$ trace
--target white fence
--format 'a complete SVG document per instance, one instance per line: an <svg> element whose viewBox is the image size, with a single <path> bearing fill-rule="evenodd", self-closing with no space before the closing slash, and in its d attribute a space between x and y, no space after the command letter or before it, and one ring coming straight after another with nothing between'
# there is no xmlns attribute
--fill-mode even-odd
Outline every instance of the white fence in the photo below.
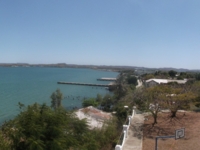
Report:
<svg viewBox="0 0 200 150"><path fill-rule="evenodd" d="M126 139L128 136L128 130L130 126L131 120L134 116L135 115L135 111L133 108L132 115L128 116L128 123L125 125L123 125L122 137L120 137L121 141L119 145L118 143L115 147L115 150L122 150L123 147Z"/></svg>

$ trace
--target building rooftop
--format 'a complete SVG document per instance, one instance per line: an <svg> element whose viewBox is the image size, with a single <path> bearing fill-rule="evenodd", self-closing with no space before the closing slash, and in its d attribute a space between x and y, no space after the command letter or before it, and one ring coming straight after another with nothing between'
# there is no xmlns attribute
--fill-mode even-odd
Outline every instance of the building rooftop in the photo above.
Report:
<svg viewBox="0 0 200 150"><path fill-rule="evenodd" d="M88 124L90 127L91 128L100 128L102 127L105 120L108 120L112 118L112 117L111 113L107 113L102 111L98 109L93 107L94 106L90 106L85 108L80 109L77 111L75 113L79 119L87 119Z"/></svg>
<svg viewBox="0 0 200 150"><path fill-rule="evenodd" d="M146 80L146 83L153 81L159 83L157 84L166 83L164 84L172 82L177 82L179 84L184 84L188 81L186 79L184 80L179 80L165 79L148 79L150 80Z"/></svg>
<svg viewBox="0 0 200 150"><path fill-rule="evenodd" d="M161 83L168 83L168 80L166 79L150 79L145 81L148 82L146 83L153 81L154 81L160 84Z"/></svg>

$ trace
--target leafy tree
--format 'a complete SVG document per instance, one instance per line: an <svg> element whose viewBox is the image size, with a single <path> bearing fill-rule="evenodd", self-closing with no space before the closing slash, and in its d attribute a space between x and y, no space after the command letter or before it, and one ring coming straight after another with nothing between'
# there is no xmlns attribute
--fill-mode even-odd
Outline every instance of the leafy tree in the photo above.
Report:
<svg viewBox="0 0 200 150"><path fill-rule="evenodd" d="M189 89L195 93L200 96L200 81L198 81L194 82L191 86L191 89Z"/></svg>
<svg viewBox="0 0 200 150"><path fill-rule="evenodd" d="M167 106L170 110L171 112L171 116L172 118L177 116L176 115L176 114L179 109L183 109L186 110L190 109L190 105L188 105L192 103L192 102L196 97L197 96L193 94L195 93L189 92L185 92L185 93L181 90L183 89L176 89L176 93L178 93L173 95L167 96L170 98L167 98L166 103L167 101Z"/></svg>
<svg viewBox="0 0 200 150"><path fill-rule="evenodd" d="M5 150L7 150L11 149L10 142L5 136L2 132L1 130L0 133L0 149Z"/></svg>
<svg viewBox="0 0 200 150"><path fill-rule="evenodd" d="M37 149L38 150L61 150L66 149L75 148L79 147L79 143L81 145L83 141L80 141L80 139L87 131L88 133L88 128L85 120L80 120L72 116L73 115L61 108L57 108L55 112L51 108L44 104L43 105L35 104L27 107L23 110L20 113L16 118L4 124L2 129L3 133L10 143L11 148L14 150L23 150L21 149L33 150Z"/></svg>
<svg viewBox="0 0 200 150"><path fill-rule="evenodd" d="M83 101L82 106L85 107L92 106L97 107L98 106L98 102L93 98L89 98L91 99L87 99Z"/></svg>
<svg viewBox="0 0 200 150"><path fill-rule="evenodd" d="M145 88L143 87L141 88L140 88L134 91L133 94L133 98L132 105L136 106L139 110L144 112L148 110L147 107L148 109L146 102L147 101L145 97Z"/></svg>
<svg viewBox="0 0 200 150"><path fill-rule="evenodd" d="M182 72L181 71L180 76L186 76L188 74L186 72Z"/></svg>
<svg viewBox="0 0 200 150"><path fill-rule="evenodd" d="M129 76L127 79L128 84L132 84L136 86L138 84L137 79L135 76Z"/></svg>
<svg viewBox="0 0 200 150"><path fill-rule="evenodd" d="M145 80L151 79L156 77L152 74L147 74L142 78Z"/></svg>
<svg viewBox="0 0 200 150"><path fill-rule="evenodd" d="M118 119L118 121L121 123L125 123L123 122L127 119L128 113L128 112L126 108L124 108L125 104L123 103L118 104L116 107L115 105L114 111L116 111L116 115Z"/></svg>
<svg viewBox="0 0 200 150"><path fill-rule="evenodd" d="M146 108L152 115L154 119L154 122L152 123L153 127L156 123L157 125L157 119L159 111L160 111L161 105L160 106L161 101L158 96L159 96L160 92L159 93L159 88L160 87L157 86L149 88L144 91L145 93L144 97L145 101Z"/></svg>
<svg viewBox="0 0 200 150"><path fill-rule="evenodd" d="M159 71L155 71L154 75L157 76L161 74L161 71L157 70Z"/></svg>
<svg viewBox="0 0 200 150"><path fill-rule="evenodd" d="M176 112L177 114L178 109L188 109L189 107L189 105L195 97L195 94L190 90L184 86L181 86L176 84L172 84L170 85L159 85L157 86L144 89L143 88L143 93L140 93L137 97L135 102L144 110L146 110L145 109L151 113L154 119L152 125L154 125L157 123L157 119L159 111L162 109L169 109L171 113L170 117L172 118L176 117Z"/></svg>
<svg viewBox="0 0 200 150"><path fill-rule="evenodd" d="M200 73L197 73L196 76L196 80L200 80Z"/></svg>
<svg viewBox="0 0 200 150"><path fill-rule="evenodd" d="M87 119L80 120L76 117L74 113L66 111L63 107L57 107L55 110L45 104L40 105L36 103L32 105L26 106L23 104L19 103L20 113L13 119L3 124L0 133L0 149L24 150L72 150L105 150L103 149L109 150L113 149L119 136L119 133L117 129L117 122L114 117L110 120L105 122L102 129L88 129ZM113 98L107 94L104 98L105 101L108 98Z"/></svg>
<svg viewBox="0 0 200 150"><path fill-rule="evenodd" d="M127 91L127 89L125 85L125 78L124 80L125 76L124 73L120 73L119 78L117 78L116 85L116 90L114 92L117 99L119 99L126 95Z"/></svg>
<svg viewBox="0 0 200 150"><path fill-rule="evenodd" d="M173 70L171 70L167 73L171 76L170 77L174 78L176 76L177 72Z"/></svg>
<svg viewBox="0 0 200 150"><path fill-rule="evenodd" d="M192 84L190 89L188 89L197 95L197 97L193 100L195 101L193 101L195 106L198 107L200 107L200 81L197 81Z"/></svg>
<svg viewBox="0 0 200 150"><path fill-rule="evenodd" d="M61 93L60 89L57 89L56 91L52 93L51 98L51 107L55 109L56 109L61 106L61 102L63 98L63 94Z"/></svg>
<svg viewBox="0 0 200 150"><path fill-rule="evenodd" d="M113 99L109 94L106 94L103 98L102 103L101 101L101 106L102 106L104 111L111 111L111 108L113 104L114 104Z"/></svg>
<svg viewBox="0 0 200 150"><path fill-rule="evenodd" d="M185 72L181 72L177 79L182 79L187 78L187 73Z"/></svg>
<svg viewBox="0 0 200 150"><path fill-rule="evenodd" d="M166 72L158 70L158 72L157 70L154 74L155 78L164 79L168 78L169 75L168 72Z"/></svg>
<svg viewBox="0 0 200 150"><path fill-rule="evenodd" d="M102 100L102 96L99 94L97 94L96 100L99 104Z"/></svg>
<svg viewBox="0 0 200 150"><path fill-rule="evenodd" d="M113 118L105 123L103 127L100 129L95 129L91 130L83 137L81 137L83 141L84 141L82 145L80 145L79 149L76 150L80 150L112 150L116 144L117 139L119 138L119 134L120 134L117 129L117 125L116 122L117 122L115 118Z"/></svg>
<svg viewBox="0 0 200 150"><path fill-rule="evenodd" d="M177 80L183 80L184 79L183 76L179 76L178 75Z"/></svg>
<svg viewBox="0 0 200 150"><path fill-rule="evenodd" d="M153 108L154 113L155 112L159 110L159 108L169 109L171 112L171 116L172 118L176 117L176 112L177 114L178 109L188 109L189 107L189 105L195 97L196 97L194 93L190 91L187 91L187 89L183 87L181 87L177 85L161 85L148 89L148 94L152 94L147 96L150 98L152 98L152 99L154 103L151 108ZM156 114L151 113L154 115Z"/></svg>
<svg viewBox="0 0 200 150"><path fill-rule="evenodd" d="M162 107L169 109L171 112L171 116L172 118L176 117L176 114L179 109L189 109L189 104L193 102L191 101L196 98L196 96L193 92L189 91L186 90L186 88L180 87L165 86L161 86L160 89L161 95L160 93L159 98L163 100L162 103Z"/></svg>

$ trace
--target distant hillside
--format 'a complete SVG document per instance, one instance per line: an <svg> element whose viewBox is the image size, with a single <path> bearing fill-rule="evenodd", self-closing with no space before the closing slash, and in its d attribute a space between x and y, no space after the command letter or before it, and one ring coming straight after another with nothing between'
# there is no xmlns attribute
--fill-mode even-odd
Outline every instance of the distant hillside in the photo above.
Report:
<svg viewBox="0 0 200 150"><path fill-rule="evenodd" d="M126 70L133 70L138 71L139 74L149 72L153 72L159 70L165 71L174 70L178 72L200 72L200 70L191 70L182 68L176 69L178 68L148 68L144 67L130 66L116 66L98 65L86 65L68 64L64 63L50 64L37 64L19 63L0 63L0 67L51 67L68 68L85 68L98 69L102 69L115 71Z"/></svg>

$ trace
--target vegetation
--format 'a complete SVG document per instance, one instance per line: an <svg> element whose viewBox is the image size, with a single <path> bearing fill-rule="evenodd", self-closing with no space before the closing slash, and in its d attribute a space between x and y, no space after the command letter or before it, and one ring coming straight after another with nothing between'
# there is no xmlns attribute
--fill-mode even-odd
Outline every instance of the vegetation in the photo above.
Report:
<svg viewBox="0 0 200 150"><path fill-rule="evenodd" d="M128 76L127 80L128 84L132 84L136 86L138 83L137 82L137 78L134 76Z"/></svg>
<svg viewBox="0 0 200 150"><path fill-rule="evenodd" d="M60 90L58 88L51 96L51 108L45 104L40 105L36 103L32 105L25 106L24 104L19 103L20 113L14 119L4 123L1 128L0 135L0 145L2 149L9 150L47 150L45 149L52 150L106 150L113 149L119 136L117 120L114 116L111 120L107 121L101 129L89 129L87 123L87 119L80 120L75 116L73 112L65 110L62 106L61 102L63 96ZM111 111L112 96L108 95L104 96L103 98L98 94L96 99L85 100L83 105L85 106L92 102L96 104L101 104L105 110Z"/></svg>
<svg viewBox="0 0 200 150"><path fill-rule="evenodd" d="M61 93L60 89L57 89L56 91L52 93L51 98L52 99L51 102L51 107L55 109L59 108L60 106L61 108L61 102L63 98L63 94Z"/></svg>
<svg viewBox="0 0 200 150"><path fill-rule="evenodd" d="M83 101L82 106L85 107L92 106L97 107L103 110L108 112L112 111L112 107L114 103L113 97L111 95L107 94L102 98L102 96L98 94L97 93L97 97L95 98L90 98Z"/></svg>
<svg viewBox="0 0 200 150"><path fill-rule="evenodd" d="M171 116L169 117L176 117L176 114L179 109L181 109L188 110L190 107L190 105L195 98L196 96L193 92L189 91L182 87L176 87L167 86L160 88L160 92L162 92L163 93L159 95L159 98L163 100L161 105L162 105L163 108L168 109L171 111Z"/></svg>
<svg viewBox="0 0 200 150"><path fill-rule="evenodd" d="M196 80L200 80L200 73L197 73L195 77L196 77Z"/></svg>
<svg viewBox="0 0 200 150"><path fill-rule="evenodd" d="M179 109L182 109L187 110L195 97L195 95L193 92L185 90L187 89L183 87L185 86L172 85L170 84L168 85L160 85L152 87L145 89L145 94L143 98L146 108L152 115L154 119L153 125L157 123L157 118L158 114L161 109L168 109L172 112L171 113L170 117L172 118L176 117L176 114Z"/></svg>
<svg viewBox="0 0 200 150"><path fill-rule="evenodd" d="M157 124L157 120L158 112L159 112L161 107L160 104L161 100L159 98L159 94L161 93L156 91L160 88L154 87L153 88L149 88L145 90L144 100L145 100L146 109L151 112L152 115L154 119L154 121L152 125L153 125Z"/></svg>
<svg viewBox="0 0 200 150"><path fill-rule="evenodd" d="M79 135L85 135L82 133L87 131L87 126L84 121L80 121L72 117L72 115L67 113L64 109L60 108L53 110L45 104L41 105L34 103L36 104L26 107L24 107L16 118L3 125L2 130L5 135L10 143L11 148L15 150L28 149L32 150L35 149L41 150L46 149L56 149L60 150L64 149L68 149L73 146L78 146L78 140L73 136L77 134L77 128L71 123L76 121L79 126L83 132Z"/></svg>
<svg viewBox="0 0 200 150"><path fill-rule="evenodd" d="M173 70L170 70L168 73L170 77L174 78L176 76L177 72Z"/></svg>
<svg viewBox="0 0 200 150"><path fill-rule="evenodd" d="M44 104L41 105L36 103L29 106L24 106L23 104L19 103L20 112L18 116L2 125L0 133L0 145L2 149L11 150L23 150L21 149L34 150L36 149L41 150L60 150L110 150L114 148L121 132L122 126L131 110L133 106L137 106L138 109L142 111L147 111L151 113L154 119L153 124L154 126L157 122L157 117L161 109L168 109L171 113L170 118L176 118L176 113L178 109L191 109L192 104L197 107L200 106L200 81L197 81L198 79L197 75L189 73L180 73L179 78L187 78L196 77L196 80L191 81L184 85L172 84L160 85L152 87L144 87L136 88L137 80L133 71L126 71L121 72L116 82L116 88L113 96L109 95L102 96L98 94L95 98L85 99L82 104L83 107L92 106L97 107L108 112L115 112L115 115L112 120L106 122L102 129L89 129L86 120L79 120L72 112L65 110L62 106L63 95L59 89L52 93L51 98L51 107ZM156 71L155 73L147 74L141 76L142 80L150 78L169 78L170 76L174 78L176 74L160 71ZM128 105L128 110L123 106Z"/></svg>
<svg viewBox="0 0 200 150"><path fill-rule="evenodd" d="M122 123L126 117L128 113L128 111L124 109L123 105L128 105L131 109L135 104L139 110L144 111L150 112L153 118L152 126L158 123L157 118L161 110L166 109L170 111L170 115L165 119L174 120L178 120L177 116L177 112L179 109L188 110L197 110L200 105L200 82L198 82L198 79L194 72L184 72L178 73L172 70L168 72L162 71L156 71L155 73L145 74L140 77L143 81L151 78L166 79L170 79L170 77L174 79L188 79L187 83L180 85L176 83L172 83L161 85L156 85L153 87L142 87L135 89L131 88L131 84L129 84L128 78L131 76L126 72L121 72L120 76L118 79L118 89L114 92L118 92L116 94L117 103L114 103L114 107L113 110L116 111L116 116L118 117L118 121ZM195 79L196 76L196 81Z"/></svg>
<svg viewBox="0 0 200 150"><path fill-rule="evenodd" d="M20 108L21 112L17 117L10 121L6 123L2 126L2 132L0 132L0 136L1 142L0 141L1 148L8 150L37 150L69 150L74 150L78 149L85 150L97 150L101 149L103 150L110 149L116 141L117 134L116 127L116 121L112 120L106 123L108 124L101 129L89 130L87 125L86 120L80 120L73 115L73 113L67 111L61 107L55 110L51 108L45 104L41 105L36 103L26 107L24 106Z"/></svg>
<svg viewBox="0 0 200 150"><path fill-rule="evenodd" d="M1 130L0 133L0 145L1 149L5 150L9 150L11 147L10 148L10 143L3 133L2 132Z"/></svg>
<svg viewBox="0 0 200 150"><path fill-rule="evenodd" d="M126 82L125 81L124 73L122 71L117 79L116 84L116 90L114 92L116 98L119 99L126 95L127 89L125 85Z"/></svg>
<svg viewBox="0 0 200 150"><path fill-rule="evenodd" d="M88 99L87 99L83 101L82 106L85 107L92 106L97 107L98 105L98 101L97 103L96 99L92 98Z"/></svg>
<svg viewBox="0 0 200 150"><path fill-rule="evenodd" d="M168 79L170 78L179 80L188 79L194 78L198 76L199 75L194 72L177 72L173 70L167 71L169 72L158 70L153 73L148 73L141 75L141 78L144 80L153 79L151 78L162 79Z"/></svg>

